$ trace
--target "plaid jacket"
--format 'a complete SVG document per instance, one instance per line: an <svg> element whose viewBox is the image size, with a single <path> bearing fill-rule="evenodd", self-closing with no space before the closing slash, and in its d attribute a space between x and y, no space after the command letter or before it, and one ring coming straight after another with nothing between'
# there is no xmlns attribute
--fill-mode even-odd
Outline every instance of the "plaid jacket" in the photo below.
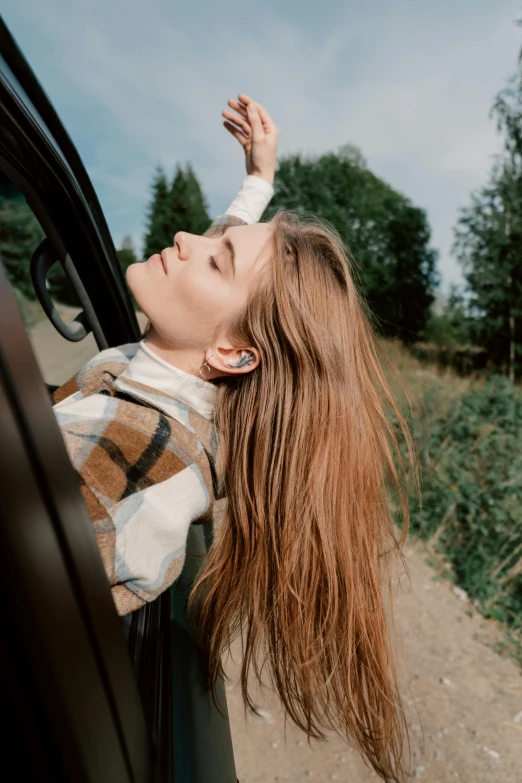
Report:
<svg viewBox="0 0 522 783"><path fill-rule="evenodd" d="M107 349L99 353L72 378L53 393L54 411L90 517L118 613L122 615L137 609L169 587L180 574L184 563L186 538L190 524L203 522L212 516L216 492L215 462L217 446L216 432L211 422L187 404L163 392L125 377L125 369L135 354L139 342ZM205 236L219 235L228 226L244 224L240 219L225 215L216 218Z"/></svg>

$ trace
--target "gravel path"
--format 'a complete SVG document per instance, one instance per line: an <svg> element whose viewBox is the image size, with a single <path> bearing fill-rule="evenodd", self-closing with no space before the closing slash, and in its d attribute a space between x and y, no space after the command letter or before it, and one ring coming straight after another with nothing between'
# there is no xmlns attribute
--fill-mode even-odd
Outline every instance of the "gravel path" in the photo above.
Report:
<svg viewBox="0 0 522 783"><path fill-rule="evenodd" d="M458 780L462 783L522 783L522 673L514 661L495 653L490 647L503 637L497 626L473 610L462 591L438 577L437 572L427 564L428 551L424 542L410 542L405 551L411 574L411 582L403 575L397 597L396 623L403 650L404 671L401 676L401 686L407 710L412 752L411 768L414 778L433 783ZM230 658L225 669L233 681L227 692L237 772L240 783L264 783L313 780L320 781L334 780L355 783L379 778L336 734L327 743L307 745L304 734L288 723L285 743L283 717L276 699L261 694L256 702L263 710L263 718L247 716L245 721L237 675L240 669Z"/></svg>

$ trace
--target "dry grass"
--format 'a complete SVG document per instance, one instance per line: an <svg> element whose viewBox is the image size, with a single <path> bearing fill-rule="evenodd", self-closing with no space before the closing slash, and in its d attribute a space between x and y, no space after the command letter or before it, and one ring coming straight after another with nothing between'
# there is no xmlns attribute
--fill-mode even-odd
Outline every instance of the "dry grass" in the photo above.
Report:
<svg viewBox="0 0 522 783"><path fill-rule="evenodd" d="M381 340L380 344L384 358L384 371L396 400L407 419L417 439L424 439L436 421L446 416L455 399L460 397L472 388L485 382L481 378L461 377L451 368L441 369L435 365L426 364L419 361L397 340Z"/></svg>
<svg viewBox="0 0 522 783"><path fill-rule="evenodd" d="M484 381L466 377L459 377L452 368L441 369L435 365L423 363L415 357L397 340L380 340L380 346L384 359L383 364L385 373L397 403L407 422L413 437L417 460L423 462L432 432L440 426L440 420L446 418L455 401L477 384ZM441 575L446 570L444 555L436 553L435 541L424 541L425 548L437 562ZM417 495L416 485L411 473L408 489L412 497ZM419 534L410 529L410 536L417 540Z"/></svg>

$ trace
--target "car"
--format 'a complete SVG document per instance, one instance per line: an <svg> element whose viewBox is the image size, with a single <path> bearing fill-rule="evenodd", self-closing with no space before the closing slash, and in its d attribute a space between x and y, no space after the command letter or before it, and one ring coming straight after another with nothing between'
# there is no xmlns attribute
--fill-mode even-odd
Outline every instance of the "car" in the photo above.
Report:
<svg viewBox="0 0 522 783"><path fill-rule="evenodd" d="M106 783L237 783L224 684L219 682L217 707L208 690L184 607L188 592L212 539L212 522L190 528L185 567L179 579L155 601L122 619L117 615L89 519L52 408L51 394L55 387L44 382L4 265L0 262L0 578L3 624L0 645L0 678L4 718L2 765L4 779ZM99 350L142 339L139 325L104 215L81 158L46 94L6 26L0 18L0 180L22 194L46 236L33 250L31 272L35 293L61 339L79 343L92 333ZM46 279L54 265L60 263L81 304L81 313L69 324L62 319L50 296Z"/></svg>

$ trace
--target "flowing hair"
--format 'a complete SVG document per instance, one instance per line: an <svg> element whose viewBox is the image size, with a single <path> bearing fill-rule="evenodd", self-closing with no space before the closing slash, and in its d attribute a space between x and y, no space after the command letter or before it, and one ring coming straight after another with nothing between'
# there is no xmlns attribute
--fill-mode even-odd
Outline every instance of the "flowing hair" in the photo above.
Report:
<svg viewBox="0 0 522 783"><path fill-rule="evenodd" d="M337 231L318 220L303 220L289 211L281 211L272 219L273 251L270 262L258 271L243 311L228 325L231 338L257 347L262 357L258 368L218 383L214 419L219 435L217 473L227 501L223 521L189 596L189 613L214 695L217 678L225 676L221 657L240 634L243 646L241 685L244 704L257 713L247 686L251 667L259 682L265 664L288 717L312 739L326 740L325 729L344 735L385 781L401 781L403 744L409 737L398 686L392 641L394 625L390 555L401 554L409 526L405 465L415 465L410 433L386 383L368 314L353 285L350 258ZM396 511L402 520L402 533L398 541L394 529Z"/></svg>

